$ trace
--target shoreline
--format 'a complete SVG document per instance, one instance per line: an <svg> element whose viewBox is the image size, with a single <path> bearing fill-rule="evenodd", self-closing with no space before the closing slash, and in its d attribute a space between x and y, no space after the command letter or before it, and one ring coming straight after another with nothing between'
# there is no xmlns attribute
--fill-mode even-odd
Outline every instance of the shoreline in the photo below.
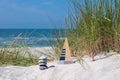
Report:
<svg viewBox="0 0 120 80"><path fill-rule="evenodd" d="M42 53L49 54L53 53L53 51L51 47L28 47L32 55L37 56L41 57L40 56L44 54Z"/></svg>
<svg viewBox="0 0 120 80"><path fill-rule="evenodd" d="M49 54L53 53L53 51L52 47L48 46L49 47L26 47L30 53L34 56L40 57L40 56L44 54L42 53ZM21 47L21 48L0 48L0 50L4 49L3 50L5 49L11 51L15 49L19 49L18 50L22 48L25 49L23 48L25 47ZM25 53L23 50L23 52L21 51L20 53L21 55Z"/></svg>

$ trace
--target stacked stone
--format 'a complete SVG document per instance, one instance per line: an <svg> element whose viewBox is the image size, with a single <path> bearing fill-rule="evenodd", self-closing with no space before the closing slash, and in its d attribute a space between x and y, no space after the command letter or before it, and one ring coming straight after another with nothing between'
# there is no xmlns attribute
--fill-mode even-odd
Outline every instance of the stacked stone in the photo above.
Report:
<svg viewBox="0 0 120 80"><path fill-rule="evenodd" d="M39 64L40 71L41 70L43 70L48 68L47 65L47 57L45 56L41 56L39 59L40 66Z"/></svg>

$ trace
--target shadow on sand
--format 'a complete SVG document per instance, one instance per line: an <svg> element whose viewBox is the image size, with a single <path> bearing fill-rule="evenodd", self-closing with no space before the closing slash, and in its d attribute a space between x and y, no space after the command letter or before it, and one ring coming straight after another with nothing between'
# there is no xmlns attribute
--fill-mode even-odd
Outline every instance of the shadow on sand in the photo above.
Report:
<svg viewBox="0 0 120 80"><path fill-rule="evenodd" d="M95 61L107 58L112 56L116 54L106 54L105 56L97 59L95 59Z"/></svg>

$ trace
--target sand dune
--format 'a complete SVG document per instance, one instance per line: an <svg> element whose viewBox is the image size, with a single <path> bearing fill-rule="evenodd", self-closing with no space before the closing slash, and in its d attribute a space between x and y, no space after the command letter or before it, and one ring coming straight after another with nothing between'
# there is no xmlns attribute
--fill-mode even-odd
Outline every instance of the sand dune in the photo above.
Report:
<svg viewBox="0 0 120 80"><path fill-rule="evenodd" d="M39 70L39 65L36 65L28 67L12 66L1 66L0 69L0 80L119 80L120 78L120 55L116 54L112 52L105 56L104 55L100 55L96 56L96 61L92 62L88 56L87 56L83 58L83 62L81 64L77 62L72 64L58 64L58 62L54 62L48 63L48 67L51 66L55 66L50 68L49 68L45 70Z"/></svg>

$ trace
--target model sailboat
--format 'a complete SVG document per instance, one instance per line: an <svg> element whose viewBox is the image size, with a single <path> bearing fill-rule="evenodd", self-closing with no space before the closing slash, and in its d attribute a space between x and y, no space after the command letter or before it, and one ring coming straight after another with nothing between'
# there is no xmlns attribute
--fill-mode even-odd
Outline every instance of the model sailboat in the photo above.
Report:
<svg viewBox="0 0 120 80"><path fill-rule="evenodd" d="M64 45L63 44L62 52L60 56L60 61L68 62L71 61L71 57L69 45L67 38L65 38Z"/></svg>

